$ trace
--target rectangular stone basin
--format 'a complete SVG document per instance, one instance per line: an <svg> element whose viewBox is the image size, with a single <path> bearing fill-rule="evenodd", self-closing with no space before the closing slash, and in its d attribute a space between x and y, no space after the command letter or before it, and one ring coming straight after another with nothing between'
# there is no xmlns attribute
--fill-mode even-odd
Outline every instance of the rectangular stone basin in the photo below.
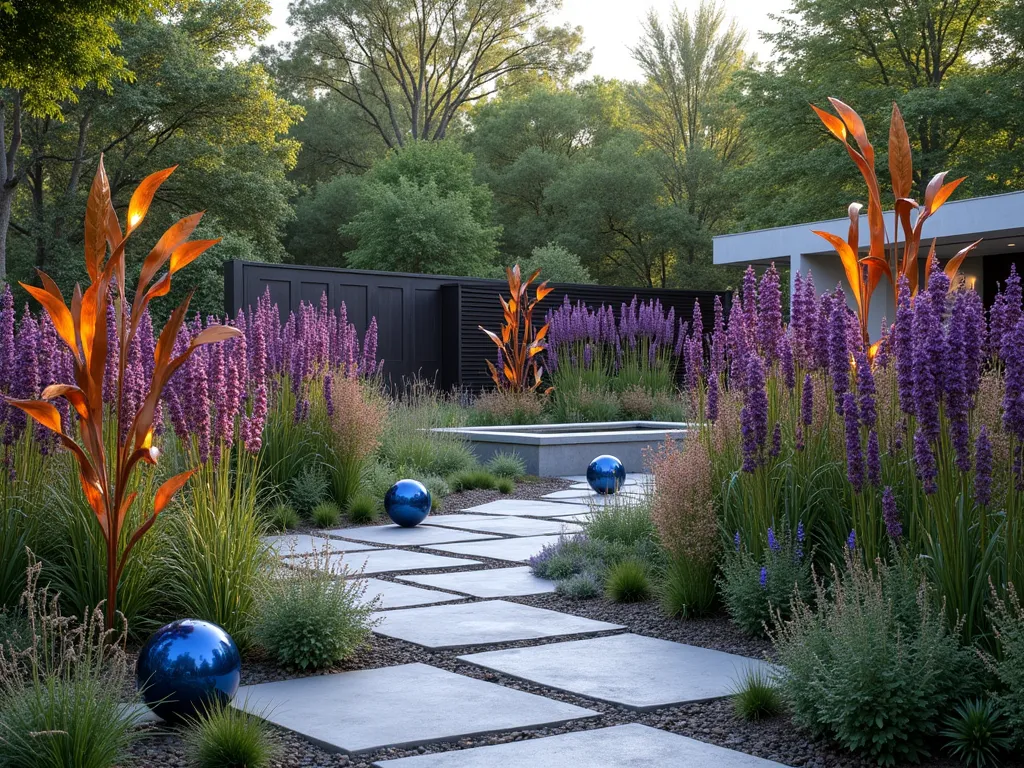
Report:
<svg viewBox="0 0 1024 768"><path fill-rule="evenodd" d="M435 431L455 433L466 439L479 460L486 463L497 452L517 453L525 462L528 474L544 477L554 477L583 474L592 459L601 454L612 454L622 461L628 474L643 472L645 463L644 449L657 447L668 436L678 440L686 434L687 425L682 422L635 421L483 427L439 428Z"/></svg>

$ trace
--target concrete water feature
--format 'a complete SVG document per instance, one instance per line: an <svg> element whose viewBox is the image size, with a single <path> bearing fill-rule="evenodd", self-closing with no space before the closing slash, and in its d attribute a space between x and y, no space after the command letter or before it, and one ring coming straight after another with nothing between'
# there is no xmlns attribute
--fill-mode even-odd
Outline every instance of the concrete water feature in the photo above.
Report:
<svg viewBox="0 0 1024 768"><path fill-rule="evenodd" d="M644 450L655 447L669 437L680 439L686 435L687 425L682 422L637 421L547 424L517 426L437 428L433 431L453 433L465 438L481 463L486 462L497 452L516 453L525 461L528 474L544 477L558 477L574 472L582 472L597 455L612 454L622 461L628 474L642 472L645 463Z"/></svg>

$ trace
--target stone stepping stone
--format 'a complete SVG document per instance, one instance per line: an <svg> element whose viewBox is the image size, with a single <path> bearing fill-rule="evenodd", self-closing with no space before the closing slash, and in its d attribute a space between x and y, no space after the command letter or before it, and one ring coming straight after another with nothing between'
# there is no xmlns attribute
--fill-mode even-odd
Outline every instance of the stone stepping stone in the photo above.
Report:
<svg viewBox="0 0 1024 768"><path fill-rule="evenodd" d="M328 530L326 534L333 537L341 537L374 544L383 544L397 546L421 546L431 544L491 539L495 537L469 532L460 532L449 529L422 525L410 528L393 525L356 527Z"/></svg>
<svg viewBox="0 0 1024 768"><path fill-rule="evenodd" d="M384 573L416 570L447 569L481 565L477 561L397 549L381 549L364 552L358 552L341 555L335 554L328 557L326 563L319 563L323 568L337 574L341 574L347 571L347 575ZM310 567L304 558L283 558L285 563L294 567Z"/></svg>
<svg viewBox="0 0 1024 768"><path fill-rule="evenodd" d="M455 601L465 599L460 596L381 579L369 578L361 580L366 588L360 600L364 604L368 604L376 598L380 598L375 608L382 610L410 607Z"/></svg>
<svg viewBox="0 0 1024 768"><path fill-rule="evenodd" d="M510 499L490 502L465 509L464 512L470 512L479 514L505 516L545 517L556 517L565 514L565 509L556 503L533 500Z"/></svg>
<svg viewBox="0 0 1024 768"><path fill-rule="evenodd" d="M323 554L329 545L329 552L343 552L372 550L377 548L369 544L341 541L308 534L285 534L264 537L260 539L271 548L280 556Z"/></svg>
<svg viewBox="0 0 1024 768"><path fill-rule="evenodd" d="M551 545L557 543L561 537L555 535L508 538L474 542L466 542L450 544L432 545L429 549L447 552L454 554L489 558L514 562L525 563L532 557L540 553L544 546Z"/></svg>
<svg viewBox="0 0 1024 768"><path fill-rule="evenodd" d="M653 475L644 473L627 473L624 486L641 485L648 483L653 482ZM563 476L559 479L570 481L574 487L589 488L587 481L586 474L578 475Z"/></svg>
<svg viewBox="0 0 1024 768"><path fill-rule="evenodd" d="M594 494L575 496L562 496L551 499L557 503L575 505L594 508L602 508L607 506L624 505L635 505L644 501L646 496L640 494L621 493L605 495ZM584 493L579 491L562 491L555 493L574 494ZM543 498L552 498L550 494Z"/></svg>
<svg viewBox="0 0 1024 768"><path fill-rule="evenodd" d="M376 613L375 617L383 620L372 631L386 636L403 640L431 649L447 649L514 641L619 630L622 626L575 616L545 609L499 600L434 606Z"/></svg>
<svg viewBox="0 0 1024 768"><path fill-rule="evenodd" d="M648 710L673 705L721 698L731 694L745 670L761 668L766 674L773 674L773 667L765 662L718 651L628 633L614 636L472 654L459 658L488 669L560 690L639 710Z"/></svg>
<svg viewBox="0 0 1024 768"><path fill-rule="evenodd" d="M588 511L551 519L570 522L574 522L580 524L584 524L592 521L594 516L592 512Z"/></svg>
<svg viewBox="0 0 1024 768"><path fill-rule="evenodd" d="M466 572L414 575L399 578L403 581L449 590L481 598L491 598L530 595L555 592L555 582L535 576L528 566L513 568L503 568Z"/></svg>
<svg viewBox="0 0 1024 768"><path fill-rule="evenodd" d="M555 501L572 501L581 500L585 502L594 501L600 502L609 499L625 499L630 501L642 498L646 495L643 491L624 488L616 494L598 494L591 490L576 490L570 489L553 492L545 495L543 498Z"/></svg>
<svg viewBox="0 0 1024 768"><path fill-rule="evenodd" d="M583 530L578 526L567 522L509 516L509 517L478 515L443 515L433 519L429 524L433 526L440 526L464 529L486 533L525 536L547 535L564 533L568 534L577 533Z"/></svg>
<svg viewBox="0 0 1024 768"><path fill-rule="evenodd" d="M529 768L579 765L588 768L633 768L641 765L662 768L784 768L781 764L658 729L634 723L487 746L380 761L373 765L382 768Z"/></svg>
<svg viewBox="0 0 1024 768"><path fill-rule="evenodd" d="M387 747L402 748L516 730L560 725L574 720L596 716L598 712L416 663L303 678L240 687L233 705L298 734L331 751L359 753Z"/></svg>

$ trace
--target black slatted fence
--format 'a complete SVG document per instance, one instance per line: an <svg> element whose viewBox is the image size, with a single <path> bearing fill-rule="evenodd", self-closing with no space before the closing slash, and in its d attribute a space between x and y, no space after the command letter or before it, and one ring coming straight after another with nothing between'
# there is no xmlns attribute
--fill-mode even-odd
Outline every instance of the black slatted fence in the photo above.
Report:
<svg viewBox="0 0 1024 768"><path fill-rule="evenodd" d="M477 326L497 331L502 323L502 310L497 296L506 292L504 281L459 277L396 273L260 263L232 260L225 263L225 310L233 316L240 308L254 307L259 296L269 289L273 301L279 306L283 320L303 302L318 303L325 292L332 309L345 302L349 319L362 335L373 316L378 320L378 355L385 360L385 375L395 382L418 374L446 388L461 387L476 391L488 385L489 379L484 359L495 359L495 347ZM676 317L690 319L695 301L700 303L706 332L712 331L714 297L720 294L727 313L731 304L730 293L594 285L552 284L555 290L541 303L534 315L539 326L546 311L561 304L567 294L573 303L580 300L591 306L610 305L616 310L635 296L642 301L659 299L665 308L675 308Z"/></svg>

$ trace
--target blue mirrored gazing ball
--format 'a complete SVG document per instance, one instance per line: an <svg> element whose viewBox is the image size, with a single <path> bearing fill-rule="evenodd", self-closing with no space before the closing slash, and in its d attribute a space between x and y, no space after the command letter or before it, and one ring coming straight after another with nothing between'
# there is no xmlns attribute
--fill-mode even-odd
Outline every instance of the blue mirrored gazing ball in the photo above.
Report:
<svg viewBox="0 0 1024 768"><path fill-rule="evenodd" d="M422 483L411 479L402 479L395 483L386 493L384 501L385 510L392 521L396 524L403 527L414 527L423 521L431 511L432 501L430 493Z"/></svg>
<svg viewBox="0 0 1024 768"><path fill-rule="evenodd" d="M612 494L617 492L624 484L626 477L626 471L621 461L616 457L609 455L602 455L595 458L588 467L586 472L587 482L594 491L600 494Z"/></svg>
<svg viewBox="0 0 1024 768"><path fill-rule="evenodd" d="M241 659L237 646L229 634L216 624L200 620L182 619L160 628L147 641L139 653L136 669L136 681L146 703L153 712L168 722L178 722L193 716L216 704L226 704L232 700L240 684Z"/></svg>

